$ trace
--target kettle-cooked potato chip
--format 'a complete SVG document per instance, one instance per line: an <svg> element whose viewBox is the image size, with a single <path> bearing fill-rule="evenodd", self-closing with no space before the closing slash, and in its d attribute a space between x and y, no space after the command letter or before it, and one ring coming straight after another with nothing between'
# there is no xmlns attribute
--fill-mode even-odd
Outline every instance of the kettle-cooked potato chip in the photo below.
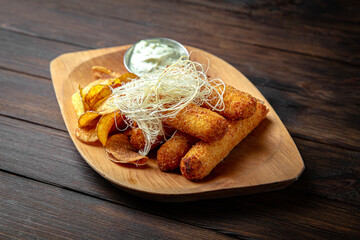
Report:
<svg viewBox="0 0 360 240"><path fill-rule="evenodd" d="M118 77L116 81L114 83L112 87L115 88L116 88L116 84L121 83L120 85L126 83L130 82L131 80L136 78L138 77L137 75L133 73L132 73L129 72L125 73Z"/></svg>
<svg viewBox="0 0 360 240"><path fill-rule="evenodd" d="M95 128L98 121L98 119L101 115L99 113L92 111L88 111L81 115L78 120L78 127L82 128L91 126Z"/></svg>
<svg viewBox="0 0 360 240"><path fill-rule="evenodd" d="M117 109L113 102L113 98L109 97L111 98L107 97L109 98L105 98L97 102L93 108L94 111L102 115L109 114L107 113L115 112Z"/></svg>
<svg viewBox="0 0 360 240"><path fill-rule="evenodd" d="M97 132L96 133L96 128L78 128L75 130L75 134L77 138L83 142L88 143L92 143L98 141Z"/></svg>
<svg viewBox="0 0 360 240"><path fill-rule="evenodd" d="M92 87L87 94L86 94L84 99L87 104L89 105L90 109L94 109L93 108L97 102L103 99L108 97L112 93L112 89L107 85L100 85L100 84Z"/></svg>
<svg viewBox="0 0 360 240"><path fill-rule="evenodd" d="M90 89L96 85L109 85L113 82L112 81L111 79L99 79L91 82L82 89L82 93L83 99L87 93L88 93Z"/></svg>
<svg viewBox="0 0 360 240"><path fill-rule="evenodd" d="M121 76L121 74L113 71L102 66L93 66L92 69L92 73L95 79L107 79L116 78Z"/></svg>
<svg viewBox="0 0 360 240"><path fill-rule="evenodd" d="M135 164L138 166L146 164L148 157L140 155L140 154L134 151L134 149L131 145L128 138L125 134L121 133L114 135L109 138L106 144L106 149L109 159L114 162L119 163L128 163Z"/></svg>
<svg viewBox="0 0 360 240"><path fill-rule="evenodd" d="M112 113L106 114L101 117L97 125L97 135L99 139L99 140L105 147L108 137L109 133L113 128L113 127L117 125L120 128L125 128L126 126L125 121L124 123L123 116L118 112L114 112ZM115 124L116 121L116 125Z"/></svg>
<svg viewBox="0 0 360 240"><path fill-rule="evenodd" d="M71 98L72 102L73 105L78 118L80 118L80 116L84 114L85 111L83 101L80 90L79 90L73 94ZM79 87L80 89L80 86Z"/></svg>

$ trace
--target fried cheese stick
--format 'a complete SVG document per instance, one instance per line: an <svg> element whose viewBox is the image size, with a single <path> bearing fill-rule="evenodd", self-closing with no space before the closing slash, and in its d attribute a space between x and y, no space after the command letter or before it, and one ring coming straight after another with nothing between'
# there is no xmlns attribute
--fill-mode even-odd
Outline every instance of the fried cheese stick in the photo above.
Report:
<svg viewBox="0 0 360 240"><path fill-rule="evenodd" d="M206 142L221 139L225 134L227 132L228 126L226 119L218 114L208 109L203 108L191 103L184 108L173 118L169 118L164 121L164 123L177 129L188 134L196 137Z"/></svg>
<svg viewBox="0 0 360 240"><path fill-rule="evenodd" d="M223 111L215 111L226 118L231 120L244 119L251 117L255 113L257 104L257 99L249 94L241 91L227 84L226 84L224 93L223 97L225 108ZM209 102L213 105L217 105L218 99L216 98ZM219 92L223 90L223 86L214 86ZM211 106L203 103L202 107L211 109Z"/></svg>
<svg viewBox="0 0 360 240"><path fill-rule="evenodd" d="M187 134L180 131L177 131L172 138L164 143L159 149L157 153L157 164L162 171L170 171L174 170L178 168L181 160L191 148L198 140L198 139L192 136Z"/></svg>
<svg viewBox="0 0 360 240"><path fill-rule="evenodd" d="M202 141L193 146L181 161L180 166L180 170L185 177L190 180L199 180L207 176L213 168L225 158L233 148L251 132L266 116L268 110L264 104L258 102L255 114L251 117L246 119L228 122L229 130L222 139L206 143Z"/></svg>
<svg viewBox="0 0 360 240"><path fill-rule="evenodd" d="M130 143L137 151L142 150L145 148L145 137L142 130L138 128L132 128L134 129L130 129L126 134L126 135L130 136ZM163 136L159 136L157 141L151 145L151 150L158 146L163 140Z"/></svg>

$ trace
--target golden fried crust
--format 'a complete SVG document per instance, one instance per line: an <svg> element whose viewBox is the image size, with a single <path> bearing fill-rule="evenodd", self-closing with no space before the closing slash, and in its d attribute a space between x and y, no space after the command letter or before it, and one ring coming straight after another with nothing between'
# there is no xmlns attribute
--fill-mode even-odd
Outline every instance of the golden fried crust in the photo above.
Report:
<svg viewBox="0 0 360 240"><path fill-rule="evenodd" d="M105 147L108 154L109 159L114 162L119 163L130 163L138 165L143 165L147 162L148 158L149 157L143 156L142 157L139 153L135 152L129 141L128 136L122 133L118 133L110 137L107 142Z"/></svg>
<svg viewBox="0 0 360 240"><path fill-rule="evenodd" d="M130 142L133 147L137 150L139 150L144 149L145 145L145 139L142 130L138 128L134 128L129 131L130 137Z"/></svg>
<svg viewBox="0 0 360 240"><path fill-rule="evenodd" d="M159 149L157 153L157 164L162 171L170 171L174 170L178 168L181 160L190 149L198 140L198 139L192 136L182 132L178 130L173 137L162 145Z"/></svg>
<svg viewBox="0 0 360 240"><path fill-rule="evenodd" d="M183 109L173 118L168 118L165 123L179 130L188 134L196 137L206 142L215 140L220 139L224 136L227 131L228 126L225 118L214 112L208 109L203 108L198 106L194 104L189 104Z"/></svg>
<svg viewBox="0 0 360 240"><path fill-rule="evenodd" d="M258 102L255 114L251 117L246 119L234 121L228 121L229 130L222 139L211 142L206 142L202 141L193 146L181 161L180 166L180 170L185 177L190 180L198 180L203 178L209 174L211 170L227 156L231 150L255 128L266 116L268 109L262 103Z"/></svg>
<svg viewBox="0 0 360 240"><path fill-rule="evenodd" d="M142 150L145 148L145 138L141 129L137 128L134 128L124 133L128 136L130 136L130 143L137 151ZM151 150L158 146L161 142L163 139L163 137L159 136L158 139L158 141L153 144L152 143Z"/></svg>
<svg viewBox="0 0 360 240"><path fill-rule="evenodd" d="M257 99L249 94L241 91L227 84L225 90L223 97L225 108L223 111L215 111L226 118L231 120L244 119L251 117L256 111ZM216 104L218 100L216 99L211 102L212 106ZM211 107L205 104L202 107L210 108ZM218 91L221 88L218 86Z"/></svg>
<svg viewBox="0 0 360 240"><path fill-rule="evenodd" d="M92 69L92 73L95 79L107 79L116 78L121 76L121 74L113 71L104 67L100 66L93 66Z"/></svg>

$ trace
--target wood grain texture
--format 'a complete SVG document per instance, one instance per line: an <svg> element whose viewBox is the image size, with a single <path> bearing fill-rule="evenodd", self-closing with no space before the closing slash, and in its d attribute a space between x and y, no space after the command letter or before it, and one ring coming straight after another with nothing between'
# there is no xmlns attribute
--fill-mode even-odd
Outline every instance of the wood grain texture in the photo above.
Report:
<svg viewBox="0 0 360 240"><path fill-rule="evenodd" d="M318 165L316 161L321 162L317 153L312 156L311 148L318 148L322 146L306 142L301 144L308 146L305 159L311 165L311 169L307 168L300 180L289 187L287 191L282 191L231 198L184 203L159 203L146 200L129 195L115 187L90 168L83 160L73 145L67 133L4 117L0 117L0 129L3 135L0 141L3 150L0 155L0 169L43 182L65 189L70 189L83 194L140 210L152 214L206 228L238 238L277 239L287 239L296 233L299 239L306 237L321 239L323 235L334 238L343 236L354 237L359 233L357 209L360 195L356 186L359 182L353 181L348 187L348 194L342 188L330 184L334 178L350 176L351 171L354 175L359 169L353 169L357 162L356 153L352 152L347 152L348 160L342 160L343 154L337 148L329 147L323 151L333 154L326 154L324 158L332 160ZM310 193L321 194L326 197L340 200L352 204L346 204L317 197ZM343 170L336 168L341 165L341 161L347 162L343 165ZM353 199L346 199L353 193Z"/></svg>
<svg viewBox="0 0 360 240"><path fill-rule="evenodd" d="M233 51L227 48L210 48L213 53L217 52L226 59L235 64L235 67L245 74L261 91L279 115L291 134L311 140L346 148L359 149L358 144L360 137L356 132L360 118L360 111L356 111L356 104L360 99L357 93L360 89L359 68L334 62L288 53L251 46L237 46ZM49 55L55 57L54 52L50 52L46 49L57 49L69 52L75 48L61 43L42 40L6 31L0 35L5 37L0 54L0 66L12 69L18 68L27 73L50 78L48 67ZM27 49L35 50L41 58L33 64L32 52ZM12 62L7 59L21 58L21 61ZM22 81L15 76L11 81ZM334 122L334 116L341 112ZM343 132L349 133L345 136ZM94 31L88 34L95 34ZM303 122L307 124L298 124Z"/></svg>
<svg viewBox="0 0 360 240"><path fill-rule="evenodd" d="M297 144L306 164L312 167L304 172L309 178L304 186L296 184L303 190L330 198L348 202L356 202L359 198L359 192L355 186L359 182L349 180L357 174L356 159L359 155L356 151L346 150L342 148L353 149L355 148L360 136L356 134L357 122L353 120L359 117L359 113L352 110L355 106L352 102L357 84L355 80L345 80L336 85L336 76L334 76L331 84L321 83L308 84L308 90L301 92L301 98L298 91L293 91L285 86L281 86L281 90L274 89L277 85L273 83L269 86L261 86L261 80L255 79L261 91L273 106L293 136L308 139L306 142L296 137ZM0 113L9 116L66 131L58 106L51 82L46 79L38 79L34 77L8 71L0 70ZM312 107L313 103L309 96L314 92L323 93L318 96L329 96L318 98L320 107L326 103L326 111ZM330 98L335 103L335 99L339 98L337 104L327 104ZM340 110L344 113L341 117L333 118ZM345 188L338 184L334 184L333 177L337 182L345 184ZM13 43L17 42L19 34L12 34L15 36ZM12 48L10 44L4 49ZM339 149L327 145L338 146ZM25 57L23 63L27 60L31 60ZM348 132L347 137L342 132ZM334 65L333 69L340 69ZM329 133L326 129L332 129ZM300 123L306 122L305 126ZM294 77L295 73L289 76ZM314 141L323 143L314 143Z"/></svg>
<svg viewBox="0 0 360 240"><path fill-rule="evenodd" d="M113 200L118 198L115 190L110 190L104 180L92 171L78 153L67 132L61 132L48 128L4 117L0 117L1 121L0 128L3 137L0 139L3 150L0 165L3 170L30 177L46 182L85 192L89 194ZM314 194L325 197L329 199L334 199L352 204L359 205L360 201L359 181L360 167L358 163L359 153L355 151L341 149L323 144L316 143L295 138L296 143L303 154L303 158L307 168L301 179L290 187L296 189L306 194Z"/></svg>
<svg viewBox="0 0 360 240"><path fill-rule="evenodd" d="M32 76L16 73L10 71L0 70L0 114L2 114L16 118L61 130L66 131L66 128L64 123L60 116L61 116L51 82L46 79L42 79Z"/></svg>
<svg viewBox="0 0 360 240"><path fill-rule="evenodd" d="M181 201L220 197L266 191L283 188L298 178L304 169L303 161L294 143L285 127L274 111L254 85L232 66L217 57L199 49L188 47L188 51L192 53L190 59L196 62L206 64L208 60L212 64L207 73L211 78L221 78L224 82L263 100L270 111L266 119L250 136L233 150L221 165L212 172L209 177L197 182L188 181L180 175L161 172L156 165L155 161L150 161L145 169L129 168L115 164L107 160L104 148L100 146L91 146L80 141L75 137L74 132L77 126L77 118L71 103L71 96L76 90L78 85L84 86L91 81L91 66L102 65L119 72L127 72L122 64L123 55L129 46L112 48L63 54L51 62L51 72L55 91L62 114L69 133L76 147L85 160L91 167L108 180L124 189L140 196L163 201Z"/></svg>
<svg viewBox="0 0 360 240"><path fill-rule="evenodd" d="M355 1L344 1L338 0L328 1L324 0L312 1L308 1L300 0L296 1L286 0L260 0L256 1L248 0L237 0L239 1L226 0L222 2L209 0L197 0L195 4L206 6L210 8L222 9L227 11L244 13L257 16L270 17L267 15L273 15L273 17L279 17L302 20L302 21L311 20L313 21L313 25L320 24L325 24L320 26L325 27L330 23L336 23L345 28L350 27L348 23L356 23L360 21L360 18L356 11L359 6L359 2ZM194 1L182 0L183 2L194 3Z"/></svg>
<svg viewBox="0 0 360 240"><path fill-rule="evenodd" d="M18 72L22 72L42 77L50 77L49 62L55 57L65 52L84 50L86 48L73 46L62 43L47 40L32 36L11 32L13 31L4 30L0 28L0 68L11 69Z"/></svg>
<svg viewBox="0 0 360 240"><path fill-rule="evenodd" d="M1 210L0 213L0 231L2 235L12 238L31 239L117 239L188 239L192 238L201 239L232 239L231 237L209 230L178 222L149 214L74 192L24 178L2 172L0 172L0 179L2 183L0 187ZM174 229L182 229L182 231L174 231Z"/></svg>
<svg viewBox="0 0 360 240"><path fill-rule="evenodd" d="M209 229L222 235L205 235L209 238L219 238L224 235L242 239L357 239L359 235L360 174L359 169L359 93L360 89L359 50L359 2L335 0L297 1L202 0L116 1L109 0L97 1L41 1L17 1L1 0L0 5L0 171L8 172L11 178L0 177L0 198L7 201L0 201L0 239L56 237L78 233L78 238L99 228L100 224L119 216L122 221L124 216L137 217L138 213L131 210L138 209L142 220L149 219L148 223L141 224L141 234L130 232L126 237L141 238L148 231L160 232L152 225L151 216L162 216L164 221L174 222L172 231L177 238L188 238L190 229L178 227L179 222L188 223L201 229ZM297 144L307 167L301 178L285 190L240 197L177 204L151 202L129 195L114 187L90 168L77 152L65 129L50 81L49 61L59 54L86 49L130 44L140 39L155 36L165 36L208 51L229 62L247 76L259 89L281 118ZM94 222L90 212L71 204L72 195L77 198L87 199L89 209L94 209L103 218ZM36 193L40 189L51 194L62 193L43 201L26 192L27 188ZM69 213L68 209L72 209L86 220L83 224L76 215L72 225L64 222L61 218L68 219L62 213ZM119 224L117 229L108 226L110 239L118 233L140 229ZM53 209L57 215L50 219L48 212ZM99 213L98 208L113 210ZM96 231L93 238L102 238ZM22 189L26 194L19 193L16 188ZM38 209L45 205L45 213ZM8 186L5 195L2 186ZM189 18L196 19L197 26ZM10 201L7 192L12 193Z"/></svg>
<svg viewBox="0 0 360 240"><path fill-rule="evenodd" d="M201 35L201 44L207 39L219 45L230 42L235 43L241 42L294 52L359 64L359 57L352 54L360 50L356 42L360 39L353 29L360 29L355 25L352 30L335 29L331 21L319 27L313 25L314 20L287 14L285 10L280 19L274 11L262 11L260 15L252 14L253 10L243 13L224 10L204 4L182 1L154 1L150 3L146 1L132 1L130 5L127 1L81 1L77 2L69 1L48 1L44 2L39 0L24 3L11 1L4 3L8 6L6 11L0 11L0 18L7 29L15 29L19 31L40 35L78 44L83 44L92 39L96 39L97 47L105 47L125 44L125 38L118 38L111 41L114 32L124 35L134 43L140 34L143 39L152 36L162 36L166 35L179 41L199 47L195 43L199 42ZM81 26L89 24L103 34L103 39L99 40L97 35L77 35L76 31L82 31ZM36 16L29 14L35 11L40 15L42 20L52 27L45 31L37 26L42 26ZM18 10L25 12L21 19L15 17ZM269 8L273 7L281 13L281 8L277 8L277 3L271 3ZM325 34L321 31L325 28L331 28L331 34ZM319 12L329 12L326 8L318 9ZM68 26L72 27L75 31L67 31ZM291 3L286 3L291 7L297 4ZM190 31L198 34L186 34ZM55 20L61 18L61 23ZM112 32L108 36L107 31ZM355 12L351 11L355 17ZM198 14L204 12L208 14ZM96 20L101 18L101 22ZM187 16L186 18L178 16Z"/></svg>

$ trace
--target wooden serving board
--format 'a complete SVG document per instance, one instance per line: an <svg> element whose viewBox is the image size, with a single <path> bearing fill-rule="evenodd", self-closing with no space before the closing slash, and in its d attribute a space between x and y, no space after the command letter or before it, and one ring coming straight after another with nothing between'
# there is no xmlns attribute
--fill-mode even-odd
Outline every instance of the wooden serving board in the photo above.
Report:
<svg viewBox="0 0 360 240"><path fill-rule="evenodd" d="M187 48L191 54L191 60L205 64L210 63L208 75L222 79L223 81L264 101L270 111L266 118L249 136L233 149L229 156L214 169L209 176L200 181L188 181L179 173L164 173L159 170L153 157L146 166L139 168L116 164L107 159L104 147L99 144L91 145L83 143L76 138L74 132L77 126L77 118L71 102L71 96L77 89L78 85L84 86L93 80L91 73L91 67L95 65L104 66L121 73L126 72L123 62L123 55L130 45L117 47L64 54L53 60L50 65L53 83L60 109L71 138L79 152L88 164L101 175L115 185L133 194L150 199L162 201L187 201L230 196L282 189L298 179L304 169L304 164L297 148L285 127L273 109L263 96L249 80L231 65L219 58L209 53L199 49L187 46Z"/></svg>

